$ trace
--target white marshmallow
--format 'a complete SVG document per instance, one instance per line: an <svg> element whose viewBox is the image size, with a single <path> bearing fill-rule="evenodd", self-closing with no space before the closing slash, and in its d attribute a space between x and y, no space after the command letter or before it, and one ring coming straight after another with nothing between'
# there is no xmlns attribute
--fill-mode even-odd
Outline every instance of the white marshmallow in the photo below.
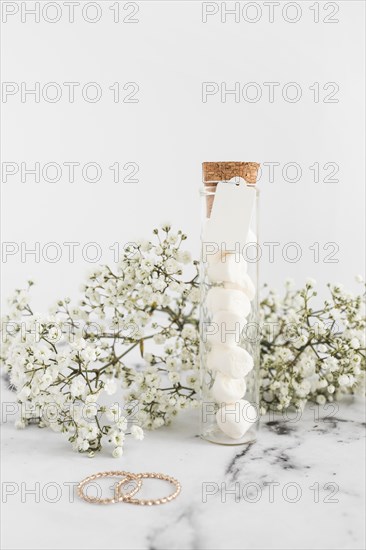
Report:
<svg viewBox="0 0 366 550"><path fill-rule="evenodd" d="M256 290L254 285L251 279L247 273L243 276L242 282L239 285L238 283L224 282L224 288L226 289L239 290L243 292L248 298L251 302L254 298L256 293Z"/></svg>
<svg viewBox="0 0 366 550"><path fill-rule="evenodd" d="M246 389L246 383L244 378L240 379L235 379L225 375L219 372L218 371L212 388L212 395L216 402L220 404L232 403L241 399L245 395Z"/></svg>
<svg viewBox="0 0 366 550"><path fill-rule="evenodd" d="M224 282L222 281L241 284L247 269L247 264L242 258L241 261L236 261L241 258L234 254L225 254L219 261L208 264L207 275L211 282L215 283Z"/></svg>
<svg viewBox="0 0 366 550"><path fill-rule="evenodd" d="M222 344L231 345L240 344L242 332L247 321L242 316L232 312L226 311L219 311L213 315L212 322L208 324L206 334L208 342Z"/></svg>
<svg viewBox="0 0 366 550"><path fill-rule="evenodd" d="M213 314L221 310L233 312L243 317L249 316L250 308L250 300L242 291L233 289L228 289L215 287L210 289L208 292L206 302L209 309Z"/></svg>
<svg viewBox="0 0 366 550"><path fill-rule="evenodd" d="M207 369L214 371L219 371L224 374L233 378L243 378L253 369L254 363L252 356L244 349L237 346L230 347L216 344L212 346L211 350L207 356Z"/></svg>
<svg viewBox="0 0 366 550"><path fill-rule="evenodd" d="M247 400L240 400L235 403L224 405L216 412L216 420L219 427L227 436L233 439L241 439L245 434L257 420L257 411Z"/></svg>

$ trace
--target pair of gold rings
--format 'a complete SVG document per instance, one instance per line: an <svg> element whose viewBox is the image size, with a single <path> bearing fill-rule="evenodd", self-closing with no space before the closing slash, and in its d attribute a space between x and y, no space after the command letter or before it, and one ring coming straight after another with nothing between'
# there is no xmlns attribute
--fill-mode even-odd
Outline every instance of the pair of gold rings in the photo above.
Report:
<svg viewBox="0 0 366 550"><path fill-rule="evenodd" d="M158 473L142 473L136 474L124 471L109 471L94 474L84 479L78 484L77 493L80 498L89 503L104 504L112 504L120 502L124 502L132 504L152 506L162 504L169 502L177 497L181 490L181 485L176 479L164 474ZM156 499L143 499L133 498L136 493L142 488L142 480L148 478L168 481L176 489L172 493L165 497ZM98 479L107 477L116 478L121 478L116 485L114 491L114 496L110 498L89 497L84 491L85 486ZM123 491L124 486L132 482L136 485L132 489L126 492Z"/></svg>

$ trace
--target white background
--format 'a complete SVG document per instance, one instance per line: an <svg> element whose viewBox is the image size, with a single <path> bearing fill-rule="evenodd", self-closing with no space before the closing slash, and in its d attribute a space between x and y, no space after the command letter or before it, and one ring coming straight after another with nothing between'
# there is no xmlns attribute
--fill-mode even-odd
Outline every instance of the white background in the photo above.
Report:
<svg viewBox="0 0 366 550"><path fill-rule="evenodd" d="M20 247L57 242L65 255L56 263L28 256L23 262L20 253L2 260L4 298L31 277L38 283L34 290L35 311L44 310L59 297L77 296L80 283L93 265L81 258L80 247L94 240L103 248L102 263L114 260L110 245L148 236L153 228L168 219L188 234L187 246L197 258L199 251L200 217L199 193L202 161L234 160L281 163L272 182L266 169L260 181L261 195L260 242L279 242L273 264L264 252L260 279L280 288L285 278L292 276L300 286L308 275L318 280L323 294L326 281L342 282L352 290L358 289L353 276L364 268L364 2L299 2L285 14L292 19L297 5L302 11L297 23L285 21L282 10L288 1L276 8L274 22L269 21L269 7L255 1L263 15L256 24L230 17L222 24L219 12L202 23L202 2L139 2L138 23L113 23L112 1L98 2L102 13L99 23L89 23L81 17L82 0L71 24L63 2L58 2L62 19L54 24L28 16L23 24L20 11L2 24L2 81L24 83L28 88L56 81L66 93L63 82L79 82L74 103L69 103L65 95L55 104L29 96L23 103L19 92L2 104L2 162L33 163L98 162L103 169L103 179L93 184L79 178L69 184L66 173L58 183L35 182L30 175L24 183L18 174L2 184L2 240ZM77 480L94 471L123 467L135 471L167 471L183 482L182 496L168 507L144 510L90 507L79 501L70 504L64 492L60 503L34 503L31 495L23 511L19 494L9 499L6 540L7 548L210 548L265 548L304 548L363 548L359 516L363 507L359 479L361 452L350 452L349 442L358 443L358 412L353 423L343 424L343 434L313 430L312 417L296 434L264 436L254 451L258 458L251 462L244 456L240 467L244 480L278 479L284 483L298 479L308 494L311 483L337 480L341 486L340 505L284 504L224 508L202 506L199 491L203 479L222 479L235 453L228 446L213 447L194 437L196 417L183 417L175 426L147 435L141 452L138 442L132 443L119 463L103 452L92 461L71 451L64 439L30 428L23 434L7 423L4 428L4 447L8 457L3 479L32 487L35 482ZM255 81L262 91L262 99L254 103L229 97L221 103L219 93L202 102L202 82L227 83L227 87ZM138 162L138 183L114 183L109 168L114 163ZM132 82L139 84L138 103L114 103L110 84ZM80 88L88 82L98 82L104 94L98 103L89 103L80 97ZM280 250L291 241L302 246L302 258L297 264L283 261ZM336 163L339 167L336 183L323 181L330 170L321 170L318 184L309 166ZM291 162L300 164L303 174L299 182L290 182L281 177L281 168ZM288 82L296 82L303 92L296 104L283 100L282 89ZM337 263L325 263L324 244L332 242L338 244ZM324 103L327 82L338 84L337 103ZM69 262L64 242L79 242L74 263ZM294 460L295 471L272 459L276 455ZM278 82L273 103L269 102L267 82ZM309 247L318 241L322 255L317 263ZM310 85L320 84L320 101L316 103ZM120 2L122 18L132 11ZM34 7L34 2L12 2L17 6ZM313 6L319 7L319 23L315 23ZM324 23L326 17L339 18L339 23ZM273 519L263 530L263 517ZM284 517L292 529L284 529ZM334 5L340 10L331 16Z"/></svg>
<svg viewBox="0 0 366 550"><path fill-rule="evenodd" d="M22 103L20 93L3 98L3 138L2 161L28 164L55 162L98 162L104 171L98 183L84 182L78 170L75 183L69 183L66 169L59 183L35 182L32 175L23 184L18 173L2 184L2 241L29 248L57 241L62 249L62 259L54 264L41 256L38 264L32 255L22 260L20 253L2 259L4 297L31 277L38 283L34 291L35 309L44 309L59 297L77 296L80 283L94 265L82 258L81 247L91 241L99 243L103 250L101 264L114 261L110 245L149 236L152 229L166 219L188 234L187 246L197 258L199 252L201 161L237 160L281 163L271 183L267 167L261 179L261 242L279 242L273 263L268 262L268 248L263 248L261 280L280 288L285 277L292 276L300 286L309 275L324 285L327 281L340 282L355 291L354 275L364 270L364 184L363 37L364 1L337 2L325 9L325 2L318 2L320 22L314 23L314 2L296 2L302 11L298 23L286 22L282 4L275 10L272 24L269 20L269 8L259 2L245 14L247 19L263 13L255 24L245 21L242 12L238 23L232 14L223 24L220 11L202 23L202 2L138 2L137 23L113 22L112 1L99 2L102 16L95 24L83 20L81 6L75 8L75 22L70 24L68 9L59 1L61 20L51 24L42 15L38 24L30 14L21 22L21 8L2 25L2 80L28 86L58 82L64 93L56 104L29 96ZM226 82L227 88L255 81L260 87L263 97L255 104L229 95L224 103L218 93L202 101L202 82ZM109 86L116 82L135 82L139 85L138 103L114 103ZM109 168L114 162L139 164L138 183L114 183ZM98 82L104 94L98 103L87 103L79 91L88 82ZM296 263L284 262L281 253L284 246L295 240L302 248L302 259ZM280 171L290 161L300 164L303 174L299 182L285 181ZM281 90L288 82L297 82L303 92L299 102L284 101ZM338 84L337 104L322 101L333 89L322 90L329 81ZM324 163L338 164L337 184L323 181L332 169L322 170ZM321 250L329 241L338 244L337 263L323 262L332 249ZM64 82L79 82L74 103L69 103ZM80 242L73 264L68 259L68 251L63 242ZM272 104L269 100L267 82L278 82ZM317 241L320 246L320 262L314 262L314 252L308 249ZM320 166L320 182L314 182L314 172L308 168L318 162ZM319 81L320 101L314 103L314 92L308 88ZM121 1L121 20L134 10ZM295 19L297 8L286 7L286 19ZM54 18L57 11L50 7L45 17ZM336 23L324 23L326 17L340 20ZM34 2L25 2L27 8L34 8ZM96 17L91 7L87 17ZM340 10L332 16L334 4Z"/></svg>

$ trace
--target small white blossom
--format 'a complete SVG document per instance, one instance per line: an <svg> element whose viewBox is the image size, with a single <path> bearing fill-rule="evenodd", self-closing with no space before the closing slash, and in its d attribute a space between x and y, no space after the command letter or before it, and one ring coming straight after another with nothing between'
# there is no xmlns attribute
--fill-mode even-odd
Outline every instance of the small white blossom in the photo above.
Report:
<svg viewBox="0 0 366 550"><path fill-rule="evenodd" d="M73 397L82 397L86 389L86 383L85 379L81 376L76 376L73 380L70 387L70 392Z"/></svg>
<svg viewBox="0 0 366 550"><path fill-rule="evenodd" d="M105 392L109 395L113 395L116 393L117 389L117 384L115 380L110 378L106 380L104 384L104 388Z"/></svg>
<svg viewBox="0 0 366 550"><path fill-rule="evenodd" d="M191 253L188 251L182 251L184 252L179 252L177 255L177 260L182 263L185 264L189 264L192 260Z"/></svg>
<svg viewBox="0 0 366 550"><path fill-rule="evenodd" d="M112 432L110 438L112 443L116 446L121 446L122 448L122 445L125 439L125 435L122 431L116 430Z"/></svg>
<svg viewBox="0 0 366 550"><path fill-rule="evenodd" d="M178 262L172 258L171 258L165 261L165 267L168 274L174 274L178 272L180 268Z"/></svg>
<svg viewBox="0 0 366 550"><path fill-rule="evenodd" d="M120 458L123 454L123 449L120 445L113 450L112 455L115 458Z"/></svg>
<svg viewBox="0 0 366 550"><path fill-rule="evenodd" d="M326 399L324 395L320 394L316 397L316 402L320 405L324 405L326 403Z"/></svg>
<svg viewBox="0 0 366 550"><path fill-rule="evenodd" d="M170 381L174 384L178 383L180 380L180 374L176 372L169 372L168 376Z"/></svg>
<svg viewBox="0 0 366 550"><path fill-rule="evenodd" d="M139 440L143 440L144 438L144 433L140 426L134 425L132 425L131 428L131 433L135 439Z"/></svg>
<svg viewBox="0 0 366 550"><path fill-rule="evenodd" d="M188 325L187 323L182 330L182 337L185 338L193 340L197 338L197 329L192 325Z"/></svg>
<svg viewBox="0 0 366 550"><path fill-rule="evenodd" d="M156 344L160 345L165 343L166 339L166 337L160 333L154 335L153 339L155 343Z"/></svg>
<svg viewBox="0 0 366 550"><path fill-rule="evenodd" d="M358 339L356 338L352 338L352 340L350 341L350 345L353 349L357 349L356 350L360 348L360 343Z"/></svg>
<svg viewBox="0 0 366 550"><path fill-rule="evenodd" d="M338 382L341 387L344 386L349 386L350 384L350 380L349 376L344 374L345 375L341 375L338 379Z"/></svg>

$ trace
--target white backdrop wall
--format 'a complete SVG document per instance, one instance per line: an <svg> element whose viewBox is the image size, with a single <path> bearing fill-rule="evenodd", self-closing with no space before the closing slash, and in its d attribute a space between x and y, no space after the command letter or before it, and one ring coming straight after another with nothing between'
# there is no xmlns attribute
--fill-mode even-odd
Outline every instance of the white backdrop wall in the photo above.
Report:
<svg viewBox="0 0 366 550"><path fill-rule="evenodd" d="M118 2L81 2L72 6L57 2L2 2L2 241L3 297L32 277L37 283L33 296L38 309L44 309L59 296L77 296L80 282L93 265L94 248L86 244L94 241L101 247L101 263L113 262L112 245L144 237L160 222L168 220L188 234L187 246L196 257L199 250L201 161L239 160L263 162L261 181L261 279L279 288L286 277L293 277L299 285L310 275L323 285L329 280L342 282L351 289L355 289L354 275L364 271L364 45L363 26L365 6L363 1L313 2ZM300 244L303 254L297 263L283 260L283 249L292 256L296 249L286 248L291 241ZM120 182L113 182L115 173L108 167L120 164ZM268 242L276 243L273 263L269 259ZM28 170L35 167L39 162L40 182ZM74 261L70 261L70 242L76 243ZM76 162L73 182L68 168ZM60 261L50 262L55 253L61 253ZM121 181L134 170L133 181ZM39 246L36 256L24 253ZM46 243L57 242L57 249ZM319 245L319 257L313 256Z"/></svg>

